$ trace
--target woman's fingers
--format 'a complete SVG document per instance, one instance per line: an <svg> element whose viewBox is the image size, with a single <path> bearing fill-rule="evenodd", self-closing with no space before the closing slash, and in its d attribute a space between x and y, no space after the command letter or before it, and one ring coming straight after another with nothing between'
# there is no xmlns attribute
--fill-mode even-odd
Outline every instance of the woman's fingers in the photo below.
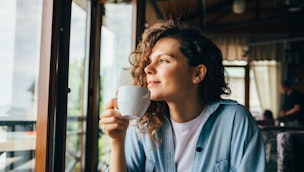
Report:
<svg viewBox="0 0 304 172"><path fill-rule="evenodd" d="M120 131L125 131L127 129L128 125L124 123L118 124L120 123L109 123L111 124L102 125L102 127L103 131L108 132L106 133L117 130Z"/></svg>
<svg viewBox="0 0 304 172"><path fill-rule="evenodd" d="M104 112L101 113L99 117L100 117L99 124L100 124L102 129L110 138L114 139L118 139L120 140L124 139L127 128L129 124L129 120L126 118L122 117L120 112L115 109L117 106L117 100L118 99L114 98L107 103L104 109Z"/></svg>
<svg viewBox="0 0 304 172"><path fill-rule="evenodd" d="M102 118L100 121L100 122L103 132L105 132L110 138L118 140L124 140L125 135L129 124L129 121L125 119L118 119L114 117L109 117L107 118Z"/></svg>
<svg viewBox="0 0 304 172"><path fill-rule="evenodd" d="M122 125L128 122L128 119L125 118L121 116L120 112L114 109L108 109L108 110L104 112L101 115L100 113L100 118L99 123L102 125L115 123L122 124Z"/></svg>
<svg viewBox="0 0 304 172"><path fill-rule="evenodd" d="M105 110L110 109L116 109L114 108L118 109L117 100L117 98L112 98L105 106L104 108Z"/></svg>

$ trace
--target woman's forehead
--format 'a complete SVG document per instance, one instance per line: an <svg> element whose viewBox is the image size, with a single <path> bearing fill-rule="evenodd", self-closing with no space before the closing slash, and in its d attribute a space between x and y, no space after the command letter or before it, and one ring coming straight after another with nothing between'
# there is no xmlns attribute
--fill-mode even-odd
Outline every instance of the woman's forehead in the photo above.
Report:
<svg viewBox="0 0 304 172"><path fill-rule="evenodd" d="M152 49L152 53L157 50L168 51L179 51L180 44L178 40L173 38L167 37L166 38L162 38L156 42L156 43Z"/></svg>

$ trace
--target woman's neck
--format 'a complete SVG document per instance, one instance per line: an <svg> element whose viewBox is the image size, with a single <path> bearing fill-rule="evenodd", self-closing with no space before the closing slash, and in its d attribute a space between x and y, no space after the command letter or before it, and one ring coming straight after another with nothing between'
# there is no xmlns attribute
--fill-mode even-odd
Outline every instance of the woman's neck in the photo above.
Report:
<svg viewBox="0 0 304 172"><path fill-rule="evenodd" d="M193 101L181 100L183 101L175 102L167 102L169 107L170 117L176 122L182 123L185 122L189 121L197 117L202 111L204 107L203 103L201 101L195 100L197 101Z"/></svg>

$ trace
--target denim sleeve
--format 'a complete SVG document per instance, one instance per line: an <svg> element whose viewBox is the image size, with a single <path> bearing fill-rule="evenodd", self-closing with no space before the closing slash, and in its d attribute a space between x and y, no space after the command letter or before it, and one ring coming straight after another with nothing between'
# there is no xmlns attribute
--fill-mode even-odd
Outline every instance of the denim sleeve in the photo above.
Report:
<svg viewBox="0 0 304 172"><path fill-rule="evenodd" d="M230 168L235 169L236 171L240 171L265 172L265 157L264 144L263 140L262 135L252 116L246 108L241 106L236 106L236 111L235 111L232 137L231 152L231 161Z"/></svg>
<svg viewBox="0 0 304 172"><path fill-rule="evenodd" d="M127 132L125 140L125 150L126 162L128 170L129 171L145 171L145 161L146 159L143 145L141 139L141 133L137 130L137 126L135 125L131 125L127 130Z"/></svg>

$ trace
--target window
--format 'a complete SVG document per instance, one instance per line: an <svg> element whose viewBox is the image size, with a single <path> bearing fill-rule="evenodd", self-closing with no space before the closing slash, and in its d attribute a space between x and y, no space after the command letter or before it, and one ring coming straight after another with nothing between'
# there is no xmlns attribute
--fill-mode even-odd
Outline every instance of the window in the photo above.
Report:
<svg viewBox="0 0 304 172"><path fill-rule="evenodd" d="M100 93L101 97L100 106L100 112L102 112L102 108L110 99L114 97L116 91L120 85L130 84L130 77L127 71L129 64L128 58L131 51L132 39L132 13L133 7L131 4L127 4L105 3L105 9L104 22L101 29L101 50L100 57L101 55L100 68L101 88ZM108 137L104 134L101 134L99 141L99 170L103 171L107 168L109 157L110 150Z"/></svg>
<svg viewBox="0 0 304 172"><path fill-rule="evenodd" d="M87 80L85 74L87 73L88 67L86 63L88 57L85 56L86 40L86 35L87 13L84 5L78 4L73 1L72 6L71 18L70 41L69 73L68 84L69 90L67 106L67 120L66 143L66 148L65 167L66 171L80 171L83 167L84 153L85 139L84 141L86 128L85 129L86 113L86 100L87 94L86 90Z"/></svg>
<svg viewBox="0 0 304 172"><path fill-rule="evenodd" d="M253 116L256 117L261 116L265 110L271 110L276 118L279 108L280 95L277 88L278 83L280 83L281 69L281 63L274 61L268 61L253 61L248 65L246 61L224 61L225 70L227 71L228 82L232 92L231 96L227 96L224 98L229 98L237 100L240 103L244 105L248 104L248 107ZM246 75L246 70L248 70L248 75ZM246 94L248 96L246 99ZM245 87L248 85L248 88Z"/></svg>
<svg viewBox="0 0 304 172"><path fill-rule="evenodd" d="M0 8L0 35L1 39L0 44L0 55L1 59L0 68L0 95L1 93L0 105L0 171L33 171L35 164L36 128L37 110L38 70L39 72L40 49L42 6L42 0L29 0L25 1L19 0L12 0L1 3Z"/></svg>
<svg viewBox="0 0 304 172"><path fill-rule="evenodd" d="M224 61L225 70L227 75L228 81L229 86L231 90L231 95L223 97L233 99L244 105L249 106L249 109L253 116L257 116L261 114L262 109L261 108L260 101L257 92L256 85L253 72L251 68L249 70L247 61ZM247 72L249 72L249 75L246 75ZM249 87L245 86L249 84Z"/></svg>

